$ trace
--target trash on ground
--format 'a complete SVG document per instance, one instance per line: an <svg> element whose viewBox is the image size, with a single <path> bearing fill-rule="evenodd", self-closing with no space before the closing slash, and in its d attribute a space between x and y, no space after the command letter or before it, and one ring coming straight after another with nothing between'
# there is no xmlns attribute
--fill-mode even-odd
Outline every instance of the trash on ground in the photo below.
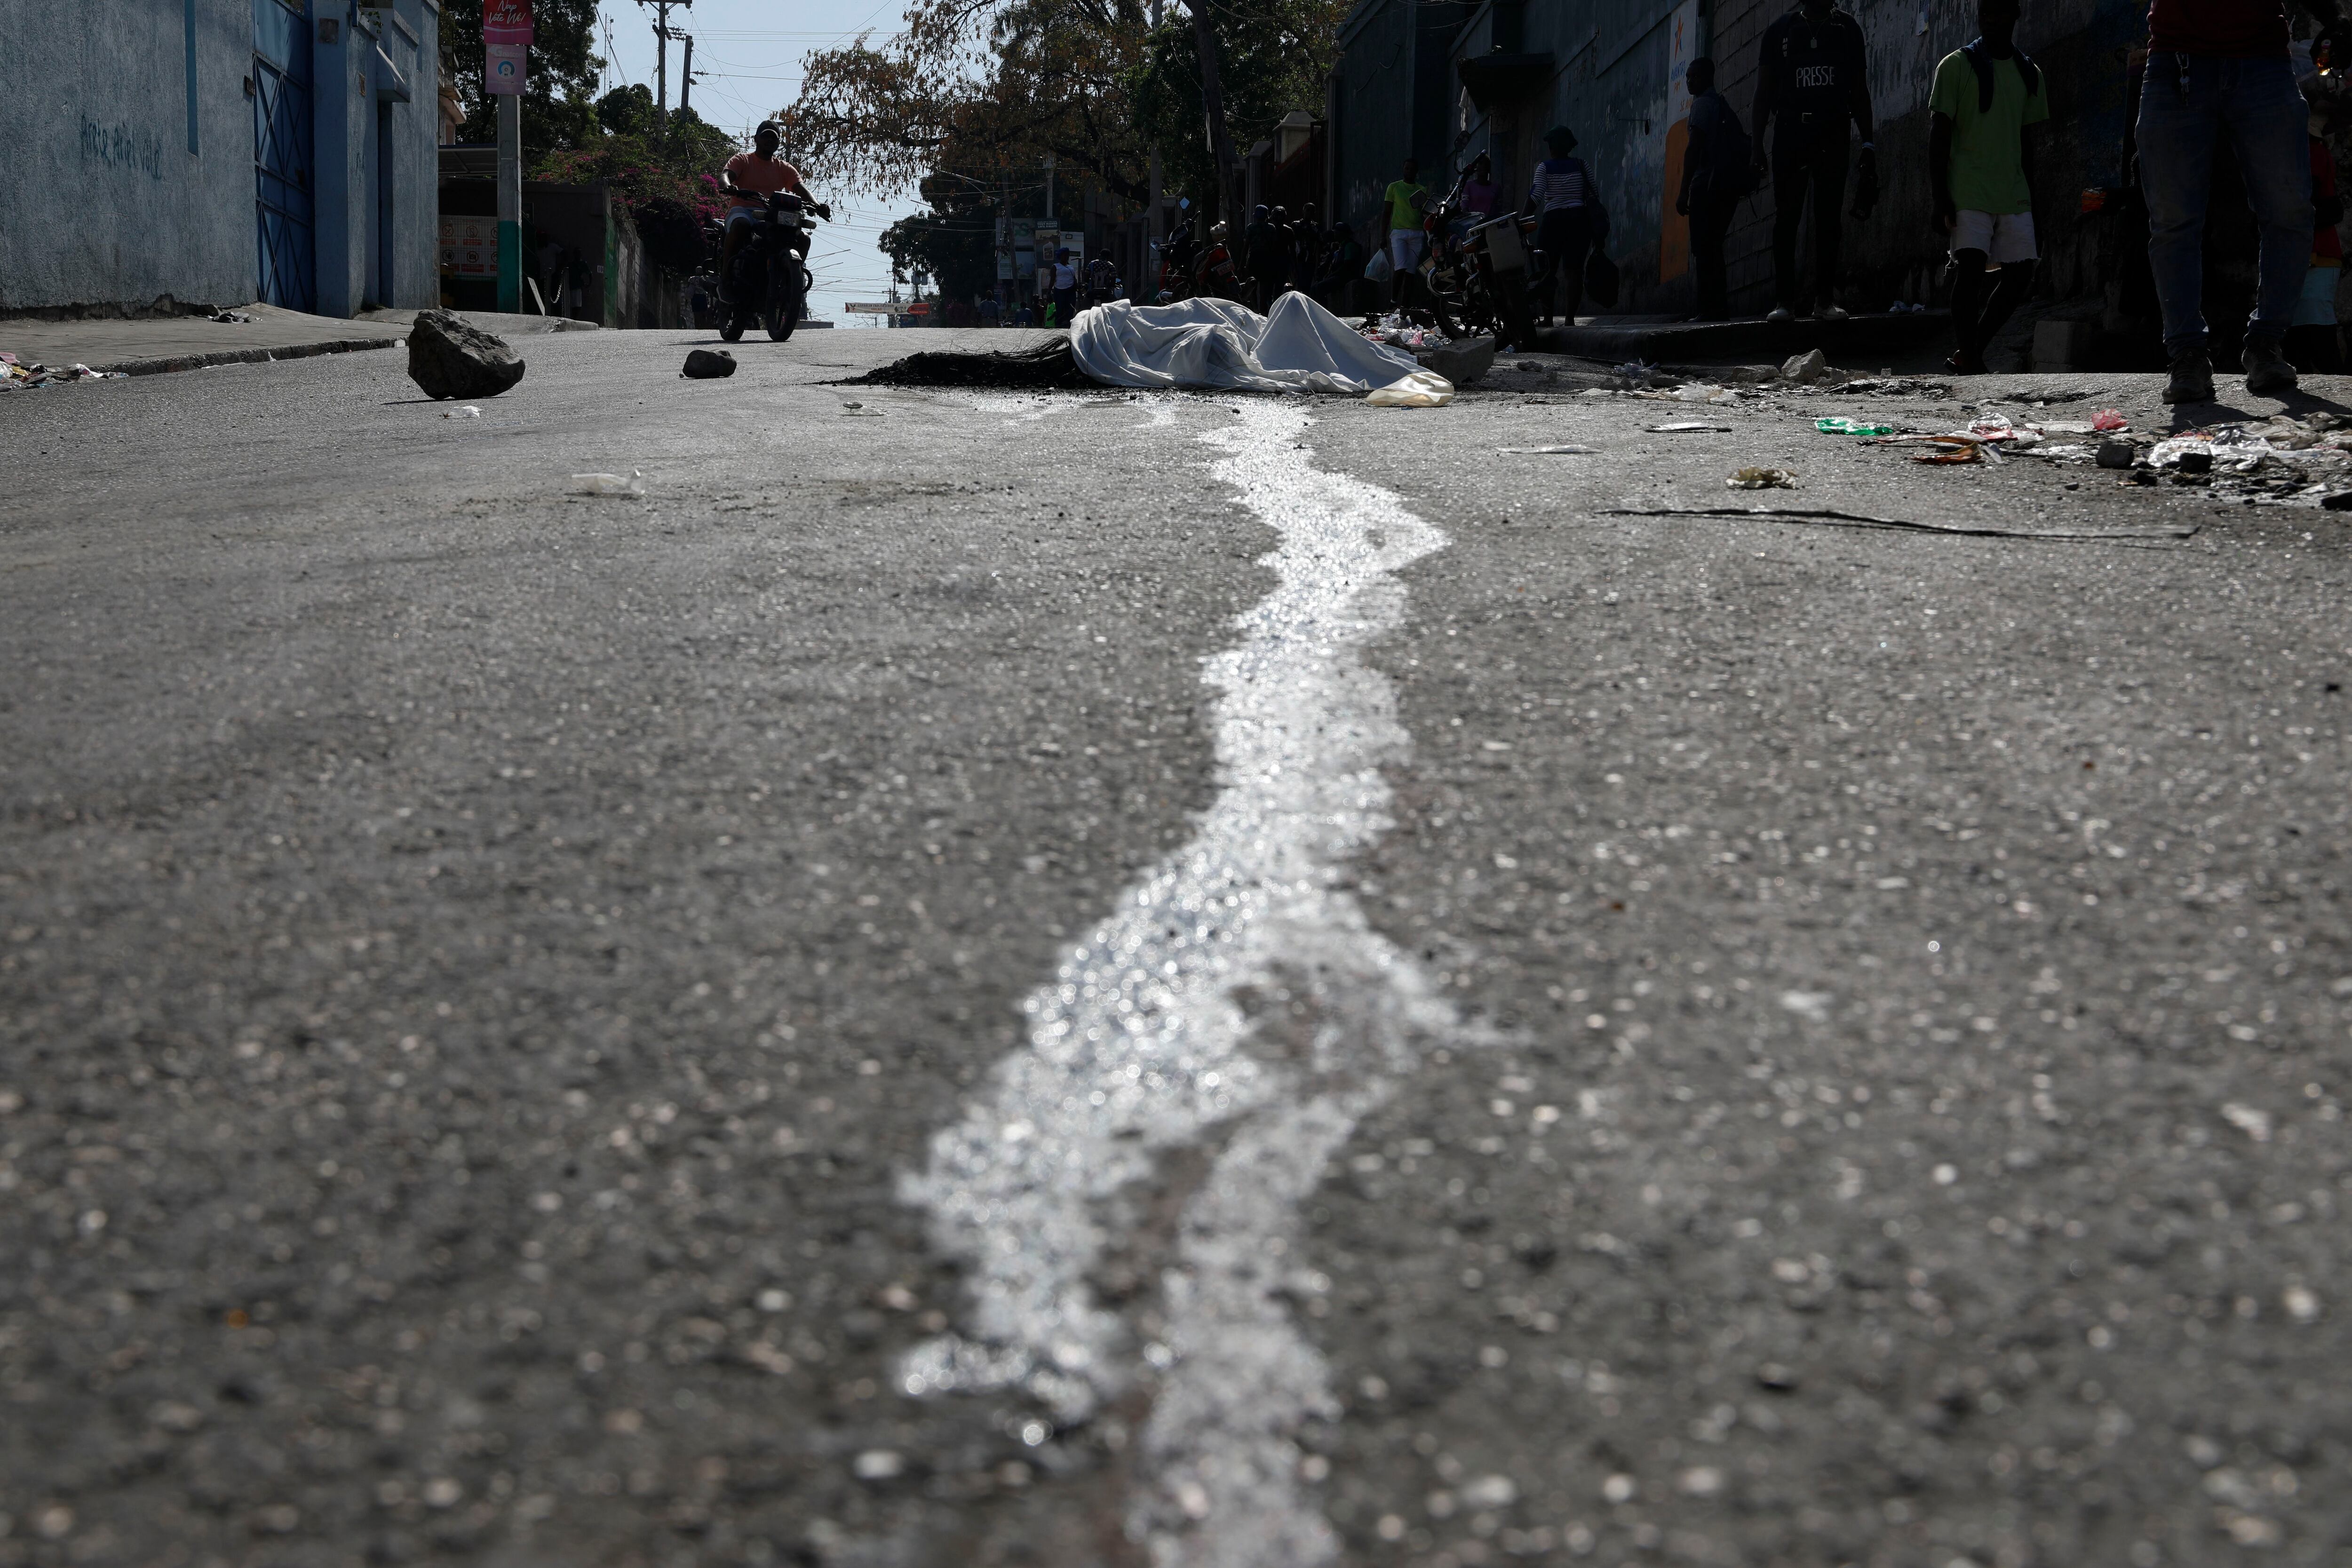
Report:
<svg viewBox="0 0 2352 1568"><path fill-rule="evenodd" d="M1912 461L1928 464L1955 465L1982 462L1990 448L1987 443L1970 436L1951 434L1903 436L1882 438L1880 445L1922 445L1931 447L1933 450L1914 455Z"/></svg>
<svg viewBox="0 0 2352 1568"><path fill-rule="evenodd" d="M417 311L407 337L409 375L428 396L437 399L484 398L497 396L518 384L525 375L525 363L504 341L472 325L455 312L436 309Z"/></svg>
<svg viewBox="0 0 2352 1568"><path fill-rule="evenodd" d="M479 418L482 415L482 410L478 405L467 405L455 409L448 409L442 411L441 416L446 419L461 418Z"/></svg>
<svg viewBox="0 0 2352 1568"><path fill-rule="evenodd" d="M66 368L53 368L41 363L25 364L13 353L0 353L0 390L26 390L69 382L87 380L128 379L128 373L98 371L79 363Z"/></svg>
<svg viewBox="0 0 2352 1568"><path fill-rule="evenodd" d="M1779 468L1764 467L1744 467L1735 471L1726 482L1730 489L1760 489L1779 488L1796 489L1797 477L1792 471Z"/></svg>
<svg viewBox="0 0 2352 1568"><path fill-rule="evenodd" d="M1411 374L1370 392L1365 399L1372 406L1412 408L1442 407L1453 402L1455 391L1450 382L1433 372L1418 369Z"/></svg>
<svg viewBox="0 0 2352 1568"><path fill-rule="evenodd" d="M2091 427L2094 431L2104 432L2122 431L2129 427L2129 422L2119 411L2110 408L2096 411L2091 421Z"/></svg>
<svg viewBox="0 0 2352 1568"><path fill-rule="evenodd" d="M843 405L844 416L855 417L885 417L884 410L869 407L859 401L845 401Z"/></svg>
<svg viewBox="0 0 2352 1568"><path fill-rule="evenodd" d="M1577 444L1556 444L1538 447L1497 448L1498 453L1511 455L1596 455L1599 448Z"/></svg>
<svg viewBox="0 0 2352 1568"><path fill-rule="evenodd" d="M1948 398L1952 390L1948 383L1906 377L1895 377L1890 372L1874 378L1848 379L1838 388L1841 395L1868 395L1930 399Z"/></svg>
<svg viewBox="0 0 2352 1568"><path fill-rule="evenodd" d="M719 379L731 376L739 366L730 351L721 350L715 351L698 348L691 351L687 357L680 374L682 377L695 379Z"/></svg>
<svg viewBox="0 0 2352 1568"><path fill-rule="evenodd" d="M1658 434L1706 432L1718 433L1730 433L1734 427L1704 421L1675 421L1643 427L1646 432Z"/></svg>
<svg viewBox="0 0 2352 1568"><path fill-rule="evenodd" d="M1821 521L1840 526L1971 536L2072 541L2130 541L2189 538L2199 531L2198 524L2159 525L2116 530L2025 530L1989 524L1940 523L1871 516L1834 510L1773 506L1696 508L1603 508L1597 515L1654 517L1717 517Z"/></svg>
<svg viewBox="0 0 2352 1568"><path fill-rule="evenodd" d="M257 319L250 314L232 310L224 310L208 317L211 321L221 323L251 323Z"/></svg>
<svg viewBox="0 0 2352 1568"><path fill-rule="evenodd" d="M591 496L642 497L647 492L642 470L634 470L626 477L611 473L583 473L571 476L572 493Z"/></svg>
<svg viewBox="0 0 2352 1568"><path fill-rule="evenodd" d="M1822 434L1864 437L1880 437L1895 435L1896 428L1894 425L1859 421L1846 416L1828 416L1816 419L1815 427Z"/></svg>

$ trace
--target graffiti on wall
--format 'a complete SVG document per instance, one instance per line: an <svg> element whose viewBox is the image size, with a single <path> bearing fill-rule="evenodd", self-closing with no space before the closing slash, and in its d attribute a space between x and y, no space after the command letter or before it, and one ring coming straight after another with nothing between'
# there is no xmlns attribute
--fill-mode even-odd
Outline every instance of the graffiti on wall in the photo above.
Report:
<svg viewBox="0 0 2352 1568"><path fill-rule="evenodd" d="M136 170L157 181L163 180L163 143L160 137L122 123L104 124L84 117L80 120L79 142L82 156L109 169Z"/></svg>

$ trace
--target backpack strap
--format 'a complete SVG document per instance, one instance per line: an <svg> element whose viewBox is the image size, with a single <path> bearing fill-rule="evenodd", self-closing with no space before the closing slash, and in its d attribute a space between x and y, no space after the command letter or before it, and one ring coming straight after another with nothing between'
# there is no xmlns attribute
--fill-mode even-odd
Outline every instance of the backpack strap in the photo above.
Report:
<svg viewBox="0 0 2352 1568"><path fill-rule="evenodd" d="M1985 47L1983 39L1979 37L1964 46L1961 51L1969 63L1977 79L1980 113L1990 113L1995 95L1995 62ZM2031 98L2040 91L2041 72L2035 63L2021 50L2012 47L2011 59L2019 71L2026 95Z"/></svg>

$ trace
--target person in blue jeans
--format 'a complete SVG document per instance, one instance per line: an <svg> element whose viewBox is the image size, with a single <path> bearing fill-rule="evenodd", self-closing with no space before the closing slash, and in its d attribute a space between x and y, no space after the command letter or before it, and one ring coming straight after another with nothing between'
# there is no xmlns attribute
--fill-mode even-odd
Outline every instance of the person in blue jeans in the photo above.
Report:
<svg viewBox="0 0 2352 1568"><path fill-rule="evenodd" d="M2307 135L2309 110L2296 84L2289 47L2288 0L2152 0L2150 46L2135 135L2150 225L2150 261L2162 313L2170 371L2163 399L2172 404L2210 402L2215 397L2207 325L2202 313L2202 250L2212 159L2224 135L2235 151L2261 237L2257 297L2241 359L2250 395L2277 395L2294 389L2298 374L2282 351L2309 261L2314 214ZM2294 0L2315 21L2338 58L2342 26L2335 0Z"/></svg>

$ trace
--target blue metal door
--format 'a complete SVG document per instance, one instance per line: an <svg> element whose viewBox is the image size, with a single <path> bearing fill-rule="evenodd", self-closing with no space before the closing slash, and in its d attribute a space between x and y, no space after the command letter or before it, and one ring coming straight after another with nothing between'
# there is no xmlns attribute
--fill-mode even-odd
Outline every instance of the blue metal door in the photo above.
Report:
<svg viewBox="0 0 2352 1568"><path fill-rule="evenodd" d="M254 0L255 46L250 89L255 113L257 253L260 299L268 302L307 312L315 309L314 195L315 170L311 80L311 43L306 0Z"/></svg>

